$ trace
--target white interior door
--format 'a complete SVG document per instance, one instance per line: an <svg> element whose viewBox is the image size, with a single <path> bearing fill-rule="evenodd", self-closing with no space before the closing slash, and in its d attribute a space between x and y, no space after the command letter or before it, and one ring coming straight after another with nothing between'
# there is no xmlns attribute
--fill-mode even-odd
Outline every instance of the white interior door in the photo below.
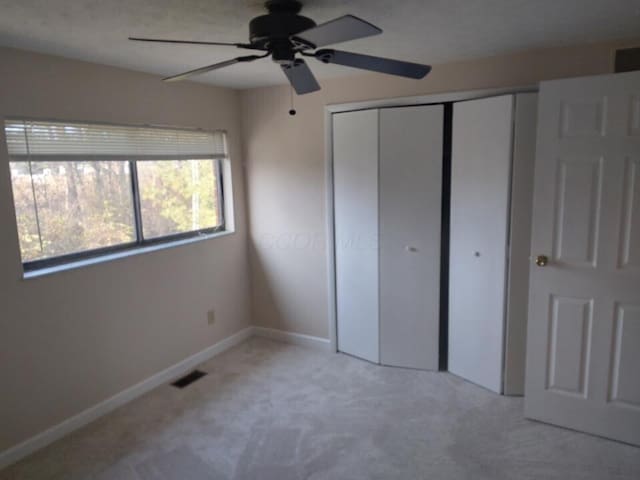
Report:
<svg viewBox="0 0 640 480"><path fill-rule="evenodd" d="M437 370L439 357L439 323L441 208L442 184L443 129L444 109L442 105L382 109L380 113L380 261L380 362L387 365L423 369Z"/></svg>
<svg viewBox="0 0 640 480"><path fill-rule="evenodd" d="M378 110L333 114L334 213L337 325L338 350L379 364L378 235Z"/></svg>
<svg viewBox="0 0 640 480"><path fill-rule="evenodd" d="M531 269L525 400L525 413L527 417L640 445L640 234L640 72L547 82L541 84L535 180L532 254L548 256L548 264L543 267L533 265Z"/></svg>
<svg viewBox="0 0 640 480"><path fill-rule="evenodd" d="M502 393L502 377L504 334L507 246L512 147L513 96L508 95L453 104L451 223L449 322L449 371L498 393Z"/></svg>

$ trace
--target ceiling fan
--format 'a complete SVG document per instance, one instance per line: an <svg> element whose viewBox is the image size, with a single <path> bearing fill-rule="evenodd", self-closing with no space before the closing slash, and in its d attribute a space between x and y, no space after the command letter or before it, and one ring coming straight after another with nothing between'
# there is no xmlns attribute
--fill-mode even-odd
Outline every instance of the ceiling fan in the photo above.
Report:
<svg viewBox="0 0 640 480"><path fill-rule="evenodd" d="M274 62L279 64L297 94L305 94L319 90L320 86L304 59L297 56L312 57L326 64L335 64L410 78L421 79L431 71L431 66L331 49L317 49L328 45L371 36L382 33L381 29L353 15L346 15L319 25L309 18L299 14L303 5L297 0L269 0L264 3L269 14L259 16L251 20L249 25L250 39L249 43L212 42L129 37L129 40L178 44L211 45L232 46L243 49L260 51L260 54L242 56L162 79L168 82L177 81L239 63L248 62L271 56Z"/></svg>

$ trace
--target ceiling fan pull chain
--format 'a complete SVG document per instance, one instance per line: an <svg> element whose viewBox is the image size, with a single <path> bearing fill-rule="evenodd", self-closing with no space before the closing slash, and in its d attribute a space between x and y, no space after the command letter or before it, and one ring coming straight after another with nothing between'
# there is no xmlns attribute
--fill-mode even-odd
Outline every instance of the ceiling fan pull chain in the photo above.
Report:
<svg viewBox="0 0 640 480"><path fill-rule="evenodd" d="M295 109L294 108L294 101L293 88L294 87L290 86L290 106L289 115L293 116L297 113Z"/></svg>

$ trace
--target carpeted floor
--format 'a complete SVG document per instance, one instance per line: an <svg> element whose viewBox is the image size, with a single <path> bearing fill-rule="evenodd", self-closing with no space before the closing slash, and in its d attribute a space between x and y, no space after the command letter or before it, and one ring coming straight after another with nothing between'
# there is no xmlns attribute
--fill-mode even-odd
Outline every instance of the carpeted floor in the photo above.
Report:
<svg viewBox="0 0 640 480"><path fill-rule="evenodd" d="M328 354L262 339L253 339L204 364L202 368L210 374L183 390L165 385L0 473L0 479L191 480L240 479L278 480L299 479L353 480L358 479L453 479L640 480L640 449L626 445L525 420L522 415L523 399L502 397L447 374L380 367L344 355Z"/></svg>

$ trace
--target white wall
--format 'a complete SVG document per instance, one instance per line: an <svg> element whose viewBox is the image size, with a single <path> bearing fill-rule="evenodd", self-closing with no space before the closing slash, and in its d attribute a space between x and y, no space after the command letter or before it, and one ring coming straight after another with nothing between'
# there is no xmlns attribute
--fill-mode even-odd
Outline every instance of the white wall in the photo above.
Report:
<svg viewBox="0 0 640 480"><path fill-rule="evenodd" d="M23 280L10 185L10 174L4 139L0 137L0 386L0 451L18 443L230 335L249 324L249 285L239 113L239 95L236 91L188 83L165 85L154 76L43 55L0 48L0 117L24 116L136 124L151 123L227 130L231 155L237 230L236 234L34 279ZM216 312L216 324L208 326L205 313L213 307Z"/></svg>
<svg viewBox="0 0 640 480"><path fill-rule="evenodd" d="M503 87L532 85L542 80L605 73L612 70L614 49L634 42L621 42L608 44L542 50L435 66L432 73L421 82L376 74L367 74L321 81L322 91L295 98L297 116L288 116L290 90L286 87L275 87L247 90L242 93L242 118L247 178L253 301L252 306L252 320L258 325L328 338L328 303L325 210L325 153L324 106L331 104L404 96Z"/></svg>

